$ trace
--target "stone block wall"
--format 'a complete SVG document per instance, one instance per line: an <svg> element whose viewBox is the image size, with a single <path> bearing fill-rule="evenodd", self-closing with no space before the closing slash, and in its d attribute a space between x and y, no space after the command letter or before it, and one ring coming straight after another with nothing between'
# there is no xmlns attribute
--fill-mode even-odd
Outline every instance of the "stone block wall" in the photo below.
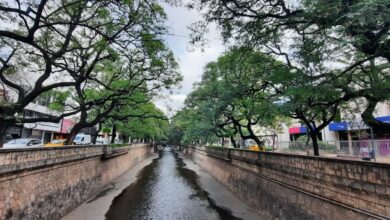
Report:
<svg viewBox="0 0 390 220"><path fill-rule="evenodd" d="M385 164L369 162L307 156L267 152L257 152L242 150L230 149L223 153L219 150L213 149L205 150L190 148L186 152L197 163L204 168L218 180L261 212L265 212L278 219L390 219L390 164Z"/></svg>
<svg viewBox="0 0 390 220"><path fill-rule="evenodd" d="M150 155L154 149L147 145L132 145L132 146L111 150L105 146L79 146L55 148L47 148L23 150L0 150L0 202L0 219L58 219L72 210L131 168L136 164Z"/></svg>

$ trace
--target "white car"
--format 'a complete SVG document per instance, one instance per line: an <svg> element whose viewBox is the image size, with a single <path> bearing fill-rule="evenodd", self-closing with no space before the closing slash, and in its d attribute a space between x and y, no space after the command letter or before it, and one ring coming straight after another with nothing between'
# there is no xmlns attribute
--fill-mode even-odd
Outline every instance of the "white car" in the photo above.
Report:
<svg viewBox="0 0 390 220"><path fill-rule="evenodd" d="M36 148L43 147L41 140L37 139L25 138L21 138L19 139L15 139L4 143L3 148L5 149L9 149L26 148Z"/></svg>

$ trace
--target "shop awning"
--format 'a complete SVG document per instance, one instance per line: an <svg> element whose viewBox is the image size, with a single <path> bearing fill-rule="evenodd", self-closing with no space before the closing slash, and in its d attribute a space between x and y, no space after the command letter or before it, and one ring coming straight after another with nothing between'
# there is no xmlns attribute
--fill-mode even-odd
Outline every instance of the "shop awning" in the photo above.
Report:
<svg viewBox="0 0 390 220"><path fill-rule="evenodd" d="M376 117L375 119L381 122L386 123L390 123L390 116L382 116L380 117Z"/></svg>
<svg viewBox="0 0 390 220"><path fill-rule="evenodd" d="M307 133L307 131L306 127L293 127L289 128L289 133L292 134L302 134Z"/></svg>
<svg viewBox="0 0 390 220"><path fill-rule="evenodd" d="M329 131L341 131L348 130L348 123L346 122L333 122L329 124Z"/></svg>

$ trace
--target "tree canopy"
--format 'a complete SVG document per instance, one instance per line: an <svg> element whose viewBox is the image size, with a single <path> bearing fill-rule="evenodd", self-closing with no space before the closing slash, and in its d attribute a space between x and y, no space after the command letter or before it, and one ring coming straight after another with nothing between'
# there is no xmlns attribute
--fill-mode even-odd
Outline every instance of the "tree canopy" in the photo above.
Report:
<svg viewBox="0 0 390 220"><path fill-rule="evenodd" d="M0 29L0 81L10 92L14 98L2 102L0 112L0 137L4 137L6 130L15 123L27 123L43 121L56 122L69 115L80 114L82 127L102 120L117 105L134 92L142 92L151 96L163 87L168 89L180 80L180 76L175 70L177 65L170 50L166 46L161 36L168 31L164 24L166 17L162 7L155 0L141 1L115 1L111 0L95 1L83 0L57 1L36 0L32 1L0 2L0 19L3 24ZM29 118L23 117L23 109L30 103L51 91L66 94L54 108L63 112L57 116ZM97 111L98 120L87 119L86 114L91 111Z"/></svg>
<svg viewBox="0 0 390 220"><path fill-rule="evenodd" d="M187 136L194 137L190 140L197 139L205 142L217 137L223 137L230 138L235 146L235 138L238 134L242 139L251 139L261 146L261 141L254 131L255 127L261 126L265 127L269 126L273 126L273 122L280 114L277 93L271 80L274 75L284 74L289 71L284 64L266 55L247 48L233 48L220 57L216 62L212 62L206 65L201 82L195 86L194 91L187 97L185 110L179 113L176 119L180 121L186 121L179 123L184 125L184 133L183 140L186 141Z"/></svg>
<svg viewBox="0 0 390 220"><path fill-rule="evenodd" d="M227 44L248 48L262 53L282 62L289 69L283 74L273 74L269 82L280 99L278 103L285 115L301 120L308 129L314 146L316 134L334 119L337 115L341 105L344 109L349 106L345 103L361 100L359 108L363 121L378 131L389 130L390 125L374 119L375 109L378 103L388 101L390 97L389 70L389 35L390 21L389 14L390 6L386 0L330 1L318 1L250 0L241 1L229 0L197 0L187 5L192 8L196 8L201 11L204 19L193 25L193 42L201 42L208 24L214 22L218 24L222 31L222 36Z"/></svg>

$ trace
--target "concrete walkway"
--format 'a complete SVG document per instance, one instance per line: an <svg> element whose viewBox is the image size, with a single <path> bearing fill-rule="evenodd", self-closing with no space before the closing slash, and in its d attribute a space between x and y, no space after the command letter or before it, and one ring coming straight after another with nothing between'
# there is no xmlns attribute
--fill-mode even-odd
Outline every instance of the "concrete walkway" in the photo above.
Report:
<svg viewBox="0 0 390 220"><path fill-rule="evenodd" d="M153 159L158 158L158 154L154 156L150 157L134 167L125 173L121 176L114 182L110 185L103 189L102 191L62 218L62 220L105 220L105 214L107 213L114 198L120 194L124 189L133 183L136 182L138 173L146 166L152 163Z"/></svg>
<svg viewBox="0 0 390 220"><path fill-rule="evenodd" d="M209 198L218 206L231 211L232 214L236 217L247 220L253 220L270 219L265 213L262 217L254 210L244 203L241 199L236 197L232 192L220 183L213 177L205 171L191 160L186 158L179 154L185 163L187 168L196 172L199 177L199 183L202 189L206 191L209 195Z"/></svg>

